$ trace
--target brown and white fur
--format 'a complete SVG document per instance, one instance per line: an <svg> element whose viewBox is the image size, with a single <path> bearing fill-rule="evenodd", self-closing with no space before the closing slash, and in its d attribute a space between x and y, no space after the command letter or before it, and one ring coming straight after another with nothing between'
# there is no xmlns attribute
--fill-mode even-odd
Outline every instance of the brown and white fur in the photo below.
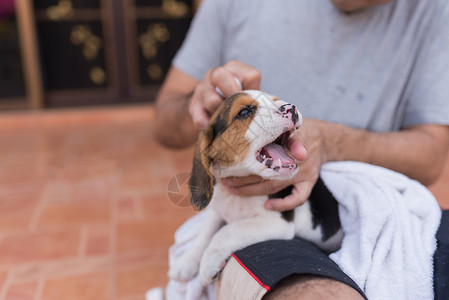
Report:
<svg viewBox="0 0 449 300"><path fill-rule="evenodd" d="M184 281L193 278L199 271L202 282L206 285L213 282L229 257L236 251L258 242L274 239L292 239L296 236L309 240L324 250L330 252L339 248L343 234L339 222L336 202L320 179L307 203L289 212L282 213L265 209L264 204L271 195L245 197L234 195L219 179L231 176L257 175L264 179L277 180L291 179L299 171L296 163L287 150L287 139L296 132L302 122L302 117L296 107L260 91L247 90L226 99L213 116L207 129L201 135L196 146L192 172L189 184L191 192L191 202L194 207L200 210L210 205L208 220L195 240L194 245L176 261L169 271L169 277ZM292 189L287 187L278 197L289 193Z"/></svg>

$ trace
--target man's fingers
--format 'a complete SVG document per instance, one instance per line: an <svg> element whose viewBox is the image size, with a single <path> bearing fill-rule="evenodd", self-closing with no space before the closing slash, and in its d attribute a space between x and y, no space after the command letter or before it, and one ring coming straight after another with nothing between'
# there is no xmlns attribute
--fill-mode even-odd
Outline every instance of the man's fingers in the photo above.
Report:
<svg viewBox="0 0 449 300"><path fill-rule="evenodd" d="M214 70L211 75L211 84L215 87L219 88L221 92L225 98L229 97L238 92L242 90L238 83L235 81L234 77L236 77L232 72L224 67L219 67Z"/></svg>
<svg viewBox="0 0 449 300"><path fill-rule="evenodd" d="M261 77L261 73L255 68L249 65L247 65L237 61L229 61L224 67L234 74L234 76L238 78L242 84L243 89L249 89L260 90Z"/></svg>
<svg viewBox="0 0 449 300"><path fill-rule="evenodd" d="M223 101L222 97L227 98L242 90L242 86L247 89L260 89L260 84L261 76L258 70L250 66L237 61L230 61L224 66L212 69L206 73L202 82L198 84L190 101L189 110L194 126L201 130L206 129L211 116ZM216 88L218 88L223 95L218 95ZM242 83L241 87L236 78Z"/></svg>
<svg viewBox="0 0 449 300"><path fill-rule="evenodd" d="M231 190L236 194L243 196L267 195L274 194L280 191L293 183L289 181L267 180L269 181L264 181L260 183L249 184L238 187L232 187Z"/></svg>
<svg viewBox="0 0 449 300"><path fill-rule="evenodd" d="M191 116L193 123L195 127L201 130L203 130L207 127L209 120L210 117L205 109L201 103L197 101L192 101L190 104L189 108L189 112Z"/></svg>
<svg viewBox="0 0 449 300"><path fill-rule="evenodd" d="M223 98L217 94L214 90L208 90L203 93L203 99L202 97L203 102L203 106L206 110L209 116L209 117L213 114L223 101Z"/></svg>
<svg viewBox="0 0 449 300"><path fill-rule="evenodd" d="M243 196L249 196L266 195L271 188L269 183L267 182L261 182L263 183L250 184L238 187L231 187L231 191L236 194Z"/></svg>
<svg viewBox="0 0 449 300"><path fill-rule="evenodd" d="M206 128L211 116L222 102L224 100L216 92L213 85L208 81L212 75L212 70L209 70L205 76L205 80L196 87L191 99L189 107L189 112L192 118L193 123L198 129L202 130Z"/></svg>
<svg viewBox="0 0 449 300"><path fill-rule="evenodd" d="M294 189L292 190L292 194L284 198L276 198L267 200L265 204L265 208L269 210L279 211L280 212L293 209L303 204L308 198L313 187L314 183L308 182L303 182L303 183L295 185Z"/></svg>
<svg viewBox="0 0 449 300"><path fill-rule="evenodd" d="M289 148L292 154L296 159L301 161L305 161L307 157L307 150L303 142L302 142L298 140L294 140L290 143Z"/></svg>
<svg viewBox="0 0 449 300"><path fill-rule="evenodd" d="M241 177L228 177L222 180L223 184L228 187L234 188L238 188L246 185L262 183L264 180L259 176L253 175L249 175L251 176Z"/></svg>

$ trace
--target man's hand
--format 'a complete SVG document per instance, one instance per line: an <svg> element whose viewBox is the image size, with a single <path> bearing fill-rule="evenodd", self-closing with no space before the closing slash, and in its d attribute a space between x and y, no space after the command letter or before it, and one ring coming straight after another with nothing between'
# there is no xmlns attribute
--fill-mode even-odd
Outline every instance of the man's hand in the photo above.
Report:
<svg viewBox="0 0 449 300"><path fill-rule="evenodd" d="M230 61L223 66L209 70L201 82L196 87L193 95L190 101L189 112L196 127L201 130L206 128L211 116L224 99L217 93L215 88L219 88L223 94L225 98L229 97L243 89L253 89L260 90L261 75L259 71L253 67L237 61ZM235 80L236 77L241 83L242 87L239 86Z"/></svg>
<svg viewBox="0 0 449 300"><path fill-rule="evenodd" d="M291 195L281 199L270 199L265 204L266 209L281 211L289 210L301 205L307 200L318 177L321 166L325 162L324 144L321 138L319 127L315 127L316 120L306 119L303 124L300 130L301 134L297 134L289 140L289 149L296 160L300 162L298 172L292 179L283 181L277 180L262 180L259 176L237 177L224 178L223 183L231 189L233 193L245 196L262 195L274 194L290 185L294 186Z"/></svg>

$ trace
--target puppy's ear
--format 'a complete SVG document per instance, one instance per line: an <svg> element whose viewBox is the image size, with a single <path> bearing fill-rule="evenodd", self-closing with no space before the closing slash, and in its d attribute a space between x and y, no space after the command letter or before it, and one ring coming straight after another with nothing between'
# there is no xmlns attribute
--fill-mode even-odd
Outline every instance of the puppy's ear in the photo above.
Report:
<svg viewBox="0 0 449 300"><path fill-rule="evenodd" d="M213 192L214 178L210 170L212 160L208 154L208 147L210 146L212 138L210 131L207 131L201 135L196 145L194 154L193 165L190 179L189 180L189 185L191 196L191 205L197 210L202 210L209 204L212 198Z"/></svg>

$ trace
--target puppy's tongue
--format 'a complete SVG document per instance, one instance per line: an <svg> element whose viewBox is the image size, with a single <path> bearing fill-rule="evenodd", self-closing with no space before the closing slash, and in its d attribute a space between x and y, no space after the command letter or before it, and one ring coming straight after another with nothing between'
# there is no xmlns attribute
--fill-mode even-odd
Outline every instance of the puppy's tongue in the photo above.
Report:
<svg viewBox="0 0 449 300"><path fill-rule="evenodd" d="M262 150L261 154L265 154L265 155L274 159L275 161L279 159L282 163L283 164L293 164L296 162L290 157L289 157L285 151L284 147L280 145L275 143L271 143L271 144L266 145Z"/></svg>

